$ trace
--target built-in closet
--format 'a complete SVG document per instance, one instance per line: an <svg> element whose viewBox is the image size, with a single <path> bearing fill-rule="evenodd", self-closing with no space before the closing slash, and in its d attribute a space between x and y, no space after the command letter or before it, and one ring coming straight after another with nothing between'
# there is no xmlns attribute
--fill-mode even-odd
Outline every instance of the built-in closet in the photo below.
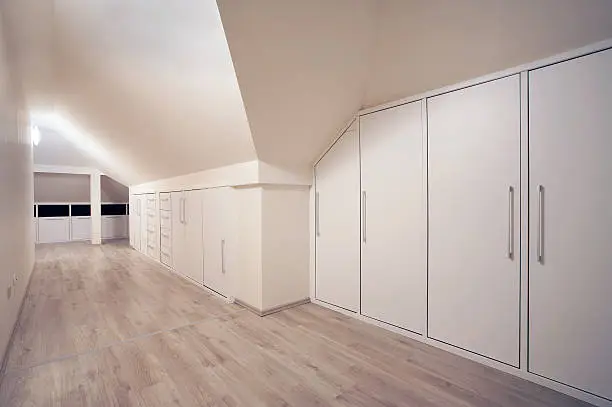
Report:
<svg viewBox="0 0 612 407"><path fill-rule="evenodd" d="M314 219L315 301L344 310L364 319L501 369L603 405L612 403L612 219L612 111L612 48L551 60L423 95L412 100L363 111L315 165Z"/></svg>

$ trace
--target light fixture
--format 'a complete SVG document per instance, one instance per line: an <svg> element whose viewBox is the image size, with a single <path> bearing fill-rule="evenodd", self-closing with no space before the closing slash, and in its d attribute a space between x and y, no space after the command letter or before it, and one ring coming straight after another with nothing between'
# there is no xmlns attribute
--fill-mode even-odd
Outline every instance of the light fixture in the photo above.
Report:
<svg viewBox="0 0 612 407"><path fill-rule="evenodd" d="M41 138L41 134L39 129L37 126L33 125L32 127L31 125L31 139L34 146L38 146L40 142Z"/></svg>

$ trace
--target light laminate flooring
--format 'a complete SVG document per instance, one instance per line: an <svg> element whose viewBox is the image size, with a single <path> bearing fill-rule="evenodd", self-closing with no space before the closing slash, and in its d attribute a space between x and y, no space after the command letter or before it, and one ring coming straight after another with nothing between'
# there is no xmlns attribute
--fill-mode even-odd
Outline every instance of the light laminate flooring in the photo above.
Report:
<svg viewBox="0 0 612 407"><path fill-rule="evenodd" d="M262 318L232 304L228 304L175 275L122 244L95 246L84 244L45 245L37 247L37 263L0 382L0 406L248 406L352 406L375 407L389 406L538 407L578 407L586 404L553 391L435 348L312 304L301 306Z"/></svg>

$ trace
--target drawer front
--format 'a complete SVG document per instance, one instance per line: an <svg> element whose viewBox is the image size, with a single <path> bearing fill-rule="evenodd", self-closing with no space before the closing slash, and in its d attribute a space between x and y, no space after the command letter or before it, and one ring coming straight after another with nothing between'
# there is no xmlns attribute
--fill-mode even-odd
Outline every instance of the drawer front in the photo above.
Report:
<svg viewBox="0 0 612 407"><path fill-rule="evenodd" d="M172 239L171 234L167 231L162 231L161 234L160 239L161 243L161 247L167 249L169 253L172 246L171 247Z"/></svg>
<svg viewBox="0 0 612 407"><path fill-rule="evenodd" d="M160 254L160 259L161 263L166 265L170 267L172 267L172 260L171 256L163 251L161 251Z"/></svg>
<svg viewBox="0 0 612 407"><path fill-rule="evenodd" d="M147 209L150 209L155 210L156 206L155 203L155 199L153 198L154 199L149 198L148 200L147 198Z"/></svg>
<svg viewBox="0 0 612 407"><path fill-rule="evenodd" d="M172 222L171 217L171 213L169 212L162 211L160 214L160 225L162 229L166 229L170 230L171 228Z"/></svg>
<svg viewBox="0 0 612 407"><path fill-rule="evenodd" d="M170 194L168 193L162 193L164 194L160 194L160 210L164 211L168 211L171 210L171 203Z"/></svg>

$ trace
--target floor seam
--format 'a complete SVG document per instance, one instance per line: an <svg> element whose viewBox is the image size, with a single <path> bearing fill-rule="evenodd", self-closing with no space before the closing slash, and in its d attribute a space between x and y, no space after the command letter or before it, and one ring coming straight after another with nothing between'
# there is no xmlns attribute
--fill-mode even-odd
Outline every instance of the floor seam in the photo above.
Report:
<svg viewBox="0 0 612 407"><path fill-rule="evenodd" d="M32 365L15 369L11 369L7 368L5 371L0 373L0 379L11 374L18 374L35 368L62 361L83 356L93 355L117 345L129 343L157 335L172 332L190 326L194 326L203 322L218 320L225 317L236 315L246 312L246 309L239 309L219 315L205 318L185 324L173 327L168 329L151 332L139 335L96 348L84 352L64 355Z"/></svg>

